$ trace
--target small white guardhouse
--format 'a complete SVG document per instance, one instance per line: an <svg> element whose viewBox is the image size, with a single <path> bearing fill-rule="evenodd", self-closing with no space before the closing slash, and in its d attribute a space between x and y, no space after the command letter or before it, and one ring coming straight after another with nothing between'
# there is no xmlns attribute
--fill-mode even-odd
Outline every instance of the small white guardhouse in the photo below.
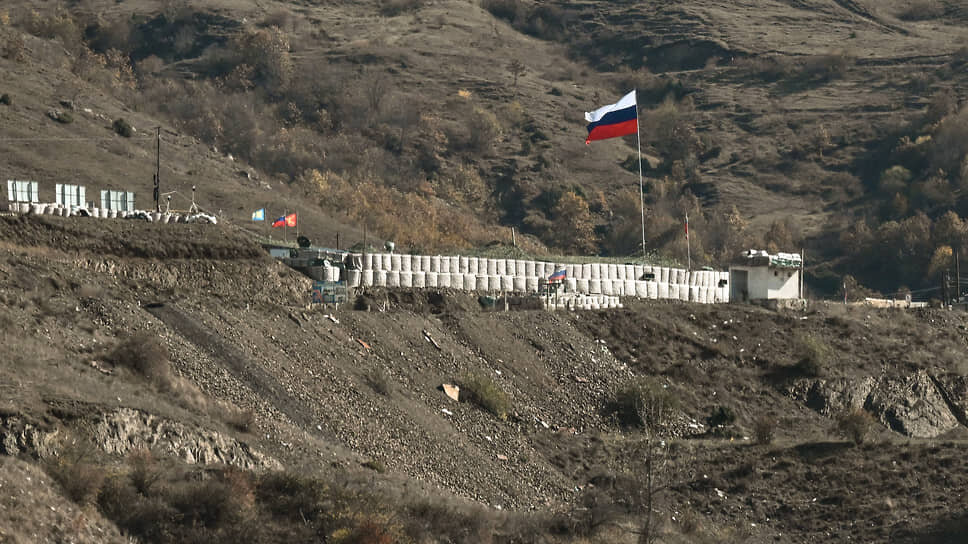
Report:
<svg viewBox="0 0 968 544"><path fill-rule="evenodd" d="M730 284L730 302L741 302L767 300L802 299L802 278L803 262L801 254L781 253L772 255L762 250L748 250L743 253L734 265L729 266Z"/></svg>

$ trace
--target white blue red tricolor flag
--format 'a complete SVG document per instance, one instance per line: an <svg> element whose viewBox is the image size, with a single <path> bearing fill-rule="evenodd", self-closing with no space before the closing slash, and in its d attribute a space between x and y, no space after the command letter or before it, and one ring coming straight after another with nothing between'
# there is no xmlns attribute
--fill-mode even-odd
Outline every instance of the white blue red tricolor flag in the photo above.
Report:
<svg viewBox="0 0 968 544"><path fill-rule="evenodd" d="M252 221L264 221L265 219L265 215L266 211L264 207L261 209L257 210L252 213Z"/></svg>
<svg viewBox="0 0 968 544"><path fill-rule="evenodd" d="M554 272L548 279L549 282L560 282L566 280L566 269L562 268Z"/></svg>
<svg viewBox="0 0 968 544"><path fill-rule="evenodd" d="M637 112L636 91L633 90L614 104L604 106L592 112L586 112L585 117L589 124L587 125L588 133L586 145L592 141L618 137L637 133L638 129L637 118Z"/></svg>

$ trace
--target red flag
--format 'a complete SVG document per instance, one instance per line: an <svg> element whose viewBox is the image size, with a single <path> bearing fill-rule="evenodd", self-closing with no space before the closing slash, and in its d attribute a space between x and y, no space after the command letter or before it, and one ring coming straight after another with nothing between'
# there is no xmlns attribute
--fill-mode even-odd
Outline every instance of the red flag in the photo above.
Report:
<svg viewBox="0 0 968 544"><path fill-rule="evenodd" d="M297 224L297 217L296 213L293 213L280 217L273 222L272 228L285 226L288 227L295 227Z"/></svg>
<svg viewBox="0 0 968 544"><path fill-rule="evenodd" d="M688 217L688 215L686 215L685 218L685 235L688 239L689 234Z"/></svg>

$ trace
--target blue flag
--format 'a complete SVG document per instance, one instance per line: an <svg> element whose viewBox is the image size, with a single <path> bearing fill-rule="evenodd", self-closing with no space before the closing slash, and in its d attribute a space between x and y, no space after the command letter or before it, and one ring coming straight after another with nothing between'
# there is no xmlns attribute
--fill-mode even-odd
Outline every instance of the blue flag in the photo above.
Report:
<svg viewBox="0 0 968 544"><path fill-rule="evenodd" d="M261 209L257 210L252 213L252 220L255 221L264 221L265 219L265 211L266 213L265 207Z"/></svg>

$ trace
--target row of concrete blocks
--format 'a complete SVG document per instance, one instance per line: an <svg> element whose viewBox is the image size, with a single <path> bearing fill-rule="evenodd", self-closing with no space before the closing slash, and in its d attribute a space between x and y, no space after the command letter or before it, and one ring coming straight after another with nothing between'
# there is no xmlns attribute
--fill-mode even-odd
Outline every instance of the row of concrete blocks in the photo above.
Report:
<svg viewBox="0 0 968 544"><path fill-rule="evenodd" d="M94 208L69 207L60 204L48 203L23 203L13 202L8 204L8 209L13 212L29 215L49 215L62 217L83 216L98 218L125 218L136 215L140 217L145 215L151 218L152 222L161 223L188 223L188 216L179 214L139 211L133 212Z"/></svg>
<svg viewBox="0 0 968 544"><path fill-rule="evenodd" d="M713 287L728 279L728 272L716 271L689 271L679 268L644 265L597 263L557 265L550 262L508 259L496 259L461 256L440 256L397 254L367 254L362 257L364 270L395 272L428 272L450 274L474 274L480 276L514 276L546 278L561 268L565 269L567 278L578 280L650 280L659 283Z"/></svg>
<svg viewBox="0 0 968 544"><path fill-rule="evenodd" d="M585 295L577 294L577 295L565 297L551 297L543 298L542 302L545 310L593 310L604 309L623 308L624 306L618 296L596 295Z"/></svg>
<svg viewBox="0 0 968 544"><path fill-rule="evenodd" d="M538 291L539 277L503 276L480 276L473 274L421 272L394 272L366 270L347 270L346 282L350 287L367 286L398 288L448 288L486 292L534 293ZM703 303L728 303L728 288L692 286L633 280L578 280L571 278L564 281L564 293L657 299L671 299ZM332 269L334 274L323 274L332 281L339 281L338 269Z"/></svg>

